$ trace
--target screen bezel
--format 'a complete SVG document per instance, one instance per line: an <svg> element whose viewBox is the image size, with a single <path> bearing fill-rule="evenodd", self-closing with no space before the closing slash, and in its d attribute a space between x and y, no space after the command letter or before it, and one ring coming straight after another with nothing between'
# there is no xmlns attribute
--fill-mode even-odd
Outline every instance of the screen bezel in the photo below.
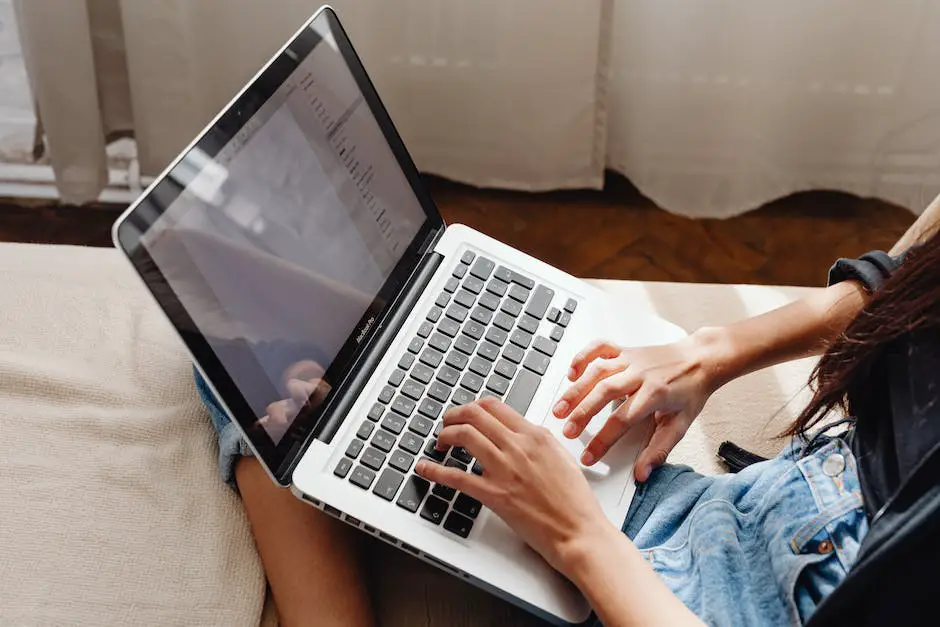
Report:
<svg viewBox="0 0 940 627"><path fill-rule="evenodd" d="M305 448L324 413L342 391L343 383L388 314L396 298L404 289L426 252L427 244L445 225L374 86L334 11L323 6L265 66L123 216L114 227L114 242L127 256L184 342L198 366L251 443L253 449L278 483L288 486L295 459ZM183 191L180 181L192 175L175 171L188 154L198 149L213 159L322 40L319 32L325 27L330 32L426 216L425 220L390 276L343 346L324 376L332 388L324 403L297 416L288 430L277 444L255 425L257 418L206 339L198 330L193 321L140 240Z"/></svg>

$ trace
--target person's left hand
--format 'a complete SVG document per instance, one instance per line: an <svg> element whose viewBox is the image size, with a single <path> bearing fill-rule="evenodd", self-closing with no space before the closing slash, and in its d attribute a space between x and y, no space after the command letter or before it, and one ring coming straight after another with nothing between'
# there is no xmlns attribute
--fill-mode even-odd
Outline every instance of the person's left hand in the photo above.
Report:
<svg viewBox="0 0 940 627"><path fill-rule="evenodd" d="M486 399L449 410L443 418L444 426L438 438L439 448L462 446L483 465L484 471L482 476L437 464L427 459L419 461L415 471L428 480L454 488L478 500L491 509L557 570L563 573L570 572L587 543L604 540L611 531L619 533L608 521L577 463L547 429L530 424L519 413L493 398Z"/></svg>

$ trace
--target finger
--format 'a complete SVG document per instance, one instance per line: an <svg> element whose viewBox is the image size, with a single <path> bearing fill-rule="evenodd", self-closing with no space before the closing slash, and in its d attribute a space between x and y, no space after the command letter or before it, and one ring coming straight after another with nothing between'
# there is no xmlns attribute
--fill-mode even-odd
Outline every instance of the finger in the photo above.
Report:
<svg viewBox="0 0 940 627"><path fill-rule="evenodd" d="M285 369L284 376L285 383L291 379L306 380L313 380L322 378L325 373L324 368L318 363L312 360L302 360L292 364Z"/></svg>
<svg viewBox="0 0 940 627"><path fill-rule="evenodd" d="M510 430L517 433L521 432L533 426L517 411L495 397L486 397L478 402L479 406L495 418L506 427Z"/></svg>
<svg viewBox="0 0 940 627"><path fill-rule="evenodd" d="M637 392L641 387L642 381L626 374L612 376L601 381L587 394L571 412L563 432L569 438L578 437L593 417L611 402L627 397ZM617 410L621 410L623 405Z"/></svg>
<svg viewBox="0 0 940 627"><path fill-rule="evenodd" d="M261 423L267 425L284 425L288 424L296 417L297 411L297 406L291 399L279 401L270 404L267 408L267 415L260 420Z"/></svg>
<svg viewBox="0 0 940 627"><path fill-rule="evenodd" d="M454 468L447 467L430 461L426 459L418 460L415 471L418 475L433 483L438 483L455 489L485 503L487 499L488 492L484 479L476 475Z"/></svg>
<svg viewBox="0 0 940 627"><path fill-rule="evenodd" d="M496 468L505 463L505 457L491 440L487 438L474 427L468 424L457 424L444 427L438 438L438 446L442 448L455 447L461 447L465 449L485 467L490 468Z"/></svg>
<svg viewBox="0 0 940 627"><path fill-rule="evenodd" d="M569 380L574 381L583 373L589 363L599 358L609 359L618 356L622 350L618 345L606 340L595 340L586 347L573 358L569 370L568 376Z"/></svg>
<svg viewBox="0 0 940 627"><path fill-rule="evenodd" d="M568 416L573 409L603 380L627 369L628 364L620 359L604 359L594 361L576 381L563 394L553 408L553 412L556 417L562 419Z"/></svg>
<svg viewBox="0 0 940 627"><path fill-rule="evenodd" d="M664 423L655 431L649 443L638 457L634 469L636 481L643 483L647 480L654 469L664 464L673 449L683 437L683 431L679 428L680 416L666 418Z"/></svg>
<svg viewBox="0 0 940 627"><path fill-rule="evenodd" d="M595 463L603 457L615 443L621 439L630 429L651 413L653 395L646 393L641 390L637 395L628 399L614 412L609 416L605 424L591 440L588 444L581 458L582 463L589 466ZM638 410L634 411L635 406Z"/></svg>
<svg viewBox="0 0 940 627"><path fill-rule="evenodd" d="M308 381L297 379L291 379L287 381L286 386L292 400L299 405L305 405L317 389L317 380L312 381Z"/></svg>
<svg viewBox="0 0 940 627"><path fill-rule="evenodd" d="M445 427L462 424L472 426L501 450L514 448L511 442L512 431L492 414L487 408L492 407L490 403L475 402L448 410L443 417L443 423Z"/></svg>

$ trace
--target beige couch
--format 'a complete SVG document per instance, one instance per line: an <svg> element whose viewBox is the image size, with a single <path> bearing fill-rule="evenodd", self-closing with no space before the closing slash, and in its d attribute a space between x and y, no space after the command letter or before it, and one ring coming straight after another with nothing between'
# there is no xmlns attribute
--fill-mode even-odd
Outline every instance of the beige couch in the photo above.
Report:
<svg viewBox="0 0 940 627"><path fill-rule="evenodd" d="M265 580L239 500L217 477L214 435L193 389L189 364L177 338L124 262L112 250L0 244L0 625L255 625L274 622L273 610L265 605ZM772 455L782 444L771 438L799 406L811 362L803 361L765 371L731 384L714 398L673 457L709 473L722 471L713 453L724 438ZM537 624L522 612L390 548L377 547L370 574L382 625L464 625ZM691 331L702 324L721 324L773 308L806 293L807 289L600 281L625 308L647 308Z"/></svg>

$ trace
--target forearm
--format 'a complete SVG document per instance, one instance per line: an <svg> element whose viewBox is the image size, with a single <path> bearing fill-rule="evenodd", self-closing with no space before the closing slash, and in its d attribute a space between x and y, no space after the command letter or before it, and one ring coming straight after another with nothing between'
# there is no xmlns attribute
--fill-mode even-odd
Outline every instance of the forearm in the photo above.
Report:
<svg viewBox="0 0 940 627"><path fill-rule="evenodd" d="M581 546L572 547L568 555L568 576L588 599L603 624L607 627L622 627L638 625L701 625L700 621L665 585L629 539L613 526L608 525L606 531L599 535L584 539Z"/></svg>
<svg viewBox="0 0 940 627"><path fill-rule="evenodd" d="M898 256L913 246L924 242L935 233L940 225L940 197L938 197L920 216L889 252L893 256Z"/></svg>
<svg viewBox="0 0 940 627"><path fill-rule="evenodd" d="M821 354L859 312L866 303L868 296L863 287L855 281L846 281L817 292L805 298L767 313L722 327L702 328L690 337L703 354L712 390L717 389L729 381L754 371L794 359Z"/></svg>

